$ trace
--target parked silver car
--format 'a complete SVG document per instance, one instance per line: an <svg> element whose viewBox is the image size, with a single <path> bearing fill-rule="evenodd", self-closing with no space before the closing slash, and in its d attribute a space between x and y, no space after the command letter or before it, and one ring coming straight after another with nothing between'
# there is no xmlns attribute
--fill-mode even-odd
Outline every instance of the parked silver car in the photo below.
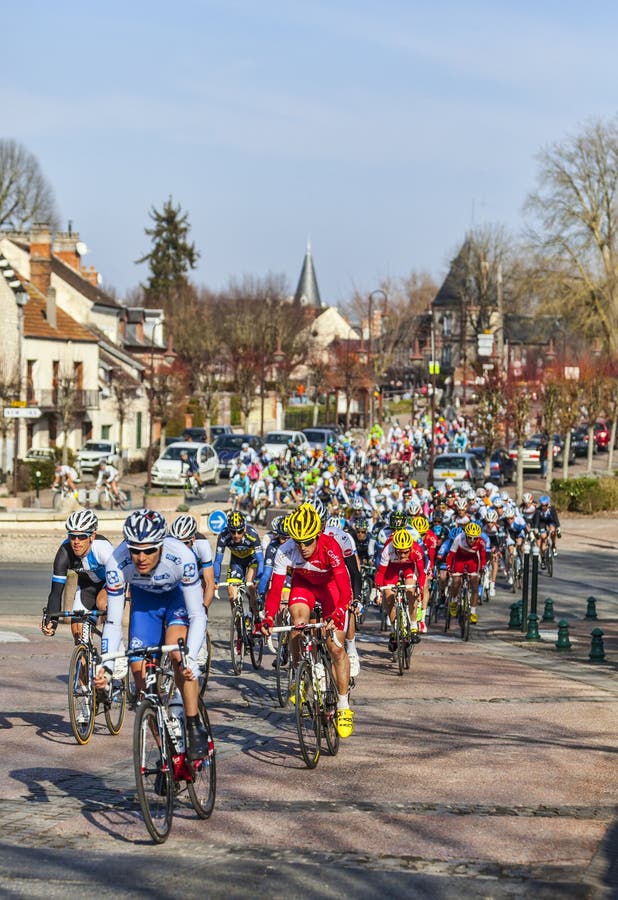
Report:
<svg viewBox="0 0 618 900"><path fill-rule="evenodd" d="M164 452L154 463L151 470L151 478L153 486L161 487L184 488L187 478L187 467L183 465L182 454L185 450L189 456L197 459L202 483L219 484L219 462L217 454L212 445L205 443L179 441L169 445Z"/></svg>

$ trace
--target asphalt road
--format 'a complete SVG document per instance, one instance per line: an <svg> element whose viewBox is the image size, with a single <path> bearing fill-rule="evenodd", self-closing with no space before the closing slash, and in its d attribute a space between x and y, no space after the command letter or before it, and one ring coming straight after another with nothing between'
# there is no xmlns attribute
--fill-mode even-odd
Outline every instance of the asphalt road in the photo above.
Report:
<svg viewBox="0 0 618 900"><path fill-rule="evenodd" d="M292 713L278 708L270 656L260 672L245 669L239 679L229 673L226 601L216 602L210 621L216 648L208 696L218 755L218 791L214 817L202 823L182 804L166 846L151 846L136 805L131 758L131 714L118 738L110 737L101 720L89 745L79 748L71 737L66 705L67 666L72 644L66 628L47 640L37 630L41 604L50 583L46 566L0 566L0 597L11 594L0 620L1 744L4 764L0 769L0 895L10 897L168 897L486 897L610 897L618 875L611 867L617 852L615 757L618 684L615 644L606 663L597 667L556 654L550 639L534 648L504 630L513 596L501 588L495 603L481 609L481 624L468 644L436 627L415 650L409 674L398 677L372 614L359 640L363 669L353 694L357 728L335 758L325 755L312 773L302 765ZM597 593L600 621L608 632L616 621L616 523L572 523L563 541L554 579L540 578L540 597L551 591L559 615L569 616L583 647L592 624L582 621L586 595ZM35 604L33 616L24 613L27 603Z"/></svg>

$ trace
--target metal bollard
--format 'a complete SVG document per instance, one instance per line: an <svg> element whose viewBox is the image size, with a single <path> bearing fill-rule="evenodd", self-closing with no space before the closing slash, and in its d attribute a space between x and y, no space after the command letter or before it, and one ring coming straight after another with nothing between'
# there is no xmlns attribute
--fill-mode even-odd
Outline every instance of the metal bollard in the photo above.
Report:
<svg viewBox="0 0 618 900"><path fill-rule="evenodd" d="M596 610L596 598L592 596L587 598L587 608L585 618L590 619L596 619L598 618Z"/></svg>
<svg viewBox="0 0 618 900"><path fill-rule="evenodd" d="M553 599L548 597L545 601L544 606L544 613L543 611L542 621L547 622L555 622L553 604Z"/></svg>
<svg viewBox="0 0 618 900"><path fill-rule="evenodd" d="M592 638L589 658L592 661L601 661L605 659L605 655L603 641L603 636L604 632L599 628L594 628L591 633Z"/></svg>
<svg viewBox="0 0 618 900"><path fill-rule="evenodd" d="M522 617L520 626L522 631L526 631L527 627L528 607L529 581L530 559L530 554L531 548L530 543L526 541L523 548L523 563L522 586Z"/></svg>
<svg viewBox="0 0 618 900"><path fill-rule="evenodd" d="M513 630L515 629L519 630L521 626L521 611L522 605L521 600L514 603L510 605L510 616L507 628Z"/></svg>
<svg viewBox="0 0 618 900"><path fill-rule="evenodd" d="M541 640L538 629L538 616L536 612L531 612L528 617L528 624L526 638L527 641L537 641Z"/></svg>
<svg viewBox="0 0 618 900"><path fill-rule="evenodd" d="M557 650L571 650L572 645L569 639L569 623L565 620L560 620L558 624L558 639L555 645Z"/></svg>

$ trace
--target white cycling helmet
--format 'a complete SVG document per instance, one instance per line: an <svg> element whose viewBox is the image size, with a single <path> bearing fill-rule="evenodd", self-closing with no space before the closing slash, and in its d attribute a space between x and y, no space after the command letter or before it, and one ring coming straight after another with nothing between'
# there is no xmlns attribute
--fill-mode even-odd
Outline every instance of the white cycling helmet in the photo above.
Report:
<svg viewBox="0 0 618 900"><path fill-rule="evenodd" d="M485 518L488 523L493 523L497 522L499 517L498 512L495 508L490 508L486 510Z"/></svg>
<svg viewBox="0 0 618 900"><path fill-rule="evenodd" d="M72 533L91 533L97 531L98 527L98 519L95 513L89 509L80 509L70 514L65 523L66 531Z"/></svg>
<svg viewBox="0 0 618 900"><path fill-rule="evenodd" d="M197 532L198 527L195 519L190 514L182 514L175 519L170 526L169 531L170 535L175 538L184 542L190 540Z"/></svg>

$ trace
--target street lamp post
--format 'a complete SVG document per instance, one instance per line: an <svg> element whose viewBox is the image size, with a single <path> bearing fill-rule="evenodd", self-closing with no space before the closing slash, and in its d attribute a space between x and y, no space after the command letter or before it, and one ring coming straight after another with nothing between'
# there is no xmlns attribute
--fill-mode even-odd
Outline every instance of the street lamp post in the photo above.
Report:
<svg viewBox="0 0 618 900"><path fill-rule="evenodd" d="M374 380L374 365L373 342L373 300L374 296L381 296L383 301L383 317L386 316L388 297L385 291L381 289L376 289L369 294L368 303L368 356L372 381L370 411L370 428L373 424L375 411Z"/></svg>

